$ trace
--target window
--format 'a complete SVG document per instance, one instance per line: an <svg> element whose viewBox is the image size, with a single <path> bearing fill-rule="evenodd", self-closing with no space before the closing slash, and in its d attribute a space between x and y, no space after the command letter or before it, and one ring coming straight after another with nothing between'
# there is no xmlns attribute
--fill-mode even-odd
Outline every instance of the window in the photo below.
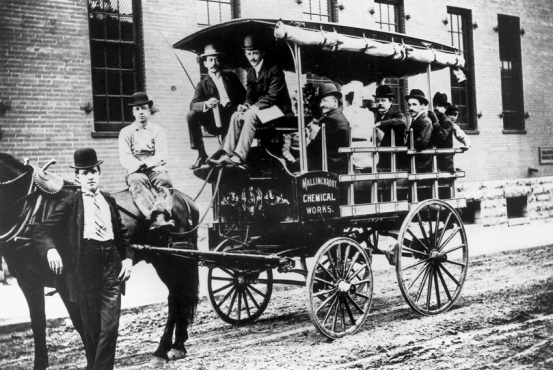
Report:
<svg viewBox="0 0 553 370"><path fill-rule="evenodd" d="M402 17L403 7L402 1L398 0L375 0L375 24L379 29L384 31L401 33L404 32L404 27L401 21ZM395 95L395 98L392 105L401 110L406 110L406 101L402 98L406 95L407 87L407 83L406 79L388 78L383 81L383 84L390 86Z"/></svg>
<svg viewBox="0 0 553 370"><path fill-rule="evenodd" d="M198 23L199 25L208 26L228 21L238 17L237 12L238 7L237 0L196 0Z"/></svg>
<svg viewBox="0 0 553 370"><path fill-rule="evenodd" d="M501 66L501 87L503 110L503 125L505 131L525 131L523 91L522 80L521 52L520 31L519 17L502 15L498 15L499 50Z"/></svg>
<svg viewBox="0 0 553 370"><path fill-rule="evenodd" d="M303 12L306 18L310 20L318 21L331 22L337 22L337 18L335 10L336 8L335 0L303 0Z"/></svg>
<svg viewBox="0 0 553 370"><path fill-rule="evenodd" d="M451 91L451 102L459 107L459 116L456 122L464 130L477 130L476 104L475 89L474 62L472 35L472 18L470 10L448 7L448 29L451 45L457 49L463 56L466 62L464 71L466 75L466 80L459 83L457 77L453 74L453 70L450 70Z"/></svg>
<svg viewBox="0 0 553 370"><path fill-rule="evenodd" d="M131 109L128 105L130 98L135 91L144 91L140 28L140 2L136 0L88 0L89 28L90 36L94 122L95 131L118 131L123 127L134 120Z"/></svg>

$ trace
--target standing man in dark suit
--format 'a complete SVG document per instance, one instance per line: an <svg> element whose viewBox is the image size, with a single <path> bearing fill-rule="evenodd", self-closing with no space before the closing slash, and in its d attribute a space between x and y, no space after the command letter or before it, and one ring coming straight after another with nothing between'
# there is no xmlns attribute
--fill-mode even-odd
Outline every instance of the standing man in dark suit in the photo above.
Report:
<svg viewBox="0 0 553 370"><path fill-rule="evenodd" d="M390 147L392 143L391 138L391 132L394 131L395 141L394 146L402 146L404 142L407 125L406 119L404 114L396 108L392 106L393 101L395 98L391 88L387 85L379 85L376 90L375 96L376 109L375 126L384 133L380 146L385 147ZM391 154L385 153L380 153L378 168L385 172L391 171ZM401 160L397 162L403 162Z"/></svg>
<svg viewBox="0 0 553 370"><path fill-rule="evenodd" d="M246 99L244 105L240 105L237 112L233 115L227 136L220 151L210 159L213 163L231 166L244 165L258 126L262 127L272 120L287 114L292 114L291 102L283 70L273 62L265 58L266 54L265 49L254 35L247 35L244 40L243 50L251 66L247 74Z"/></svg>
<svg viewBox="0 0 553 370"><path fill-rule="evenodd" d="M340 100L342 95L333 83L328 83L321 86L318 91L318 96L322 113L322 117L317 123L311 122L307 127L310 141L307 147L307 154L309 170L322 170L322 140L321 125L325 124L326 147L327 155L328 171L340 174L344 174L348 173L348 157L346 153L339 153L338 149L341 147L350 147L350 124L344 115L340 106Z"/></svg>
<svg viewBox="0 0 553 370"><path fill-rule="evenodd" d="M121 221L115 200L106 193L99 191L99 186L101 174L100 165L104 161L98 161L95 150L90 148L76 150L74 157L76 178L81 186L81 190L74 192L62 201L47 219L34 230L33 241L41 255L45 256L49 266L55 274L64 274L67 282L71 301L77 302L81 315L84 333L84 343L87 360L87 370L100 370L113 369L118 331L123 284L130 277L134 254L129 244L127 232Z"/></svg>
<svg viewBox="0 0 553 370"><path fill-rule="evenodd" d="M244 102L246 95L246 91L239 79L233 72L223 71L223 65L225 53L212 44L207 44L204 49L204 53L199 56L208 72L206 76L197 84L194 96L190 104L190 111L187 118L191 148L199 151L197 161L189 168L195 169L205 164L208 157L203 141L201 125L212 135L221 135L223 140L227 133L231 116L236 110L238 105Z"/></svg>
<svg viewBox="0 0 553 370"><path fill-rule="evenodd" d="M409 113L412 118L411 126L409 127L413 129L414 145L414 149L418 151L424 150L430 148L432 129L432 123L427 114L427 109L428 101L422 91L418 89L412 89L409 95L405 96L408 105ZM432 155L417 155L415 157L417 173L427 172L431 172L432 168Z"/></svg>
<svg viewBox="0 0 553 370"><path fill-rule="evenodd" d="M437 92L433 98L434 112L436 121L434 122L430 116L429 118L433 121L432 144L435 145L437 149L449 148L453 148L453 123L445 113L450 104L447 100L447 95L444 93ZM455 171L453 159L453 154L440 154L437 157L438 170L446 172L453 172Z"/></svg>

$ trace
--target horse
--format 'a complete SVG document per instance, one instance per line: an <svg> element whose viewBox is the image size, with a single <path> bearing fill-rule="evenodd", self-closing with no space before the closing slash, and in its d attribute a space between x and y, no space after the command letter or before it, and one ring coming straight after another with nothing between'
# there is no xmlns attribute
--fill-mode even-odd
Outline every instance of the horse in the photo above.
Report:
<svg viewBox="0 0 553 370"><path fill-rule="evenodd" d="M66 307L75 329L83 337L82 324L77 305L69 300L68 289L62 276L55 276L49 269L45 260L32 245L31 238L33 228L46 218L65 197L79 188L75 185L65 180L61 190L54 194L36 182L37 172L44 173L6 153L0 153L0 252L4 257L9 269L23 292L29 308L35 347L34 360L34 369L45 369L49 366L46 342L46 327L44 287L55 287ZM199 210L190 197L175 189L173 216L177 227L170 233L161 233L149 230L149 224L135 205L128 190L111 193L118 205L123 223L128 230L131 243L136 247L134 264L144 260L153 265L159 277L168 289L168 317L158 347L153 353L150 366L160 366L170 359L183 358L186 353L185 343L188 338L188 327L194 318L198 302L199 286L198 263L192 260L152 251L146 246L166 246L171 242L183 242L176 245L185 245L189 248L197 249L197 226L199 218Z"/></svg>

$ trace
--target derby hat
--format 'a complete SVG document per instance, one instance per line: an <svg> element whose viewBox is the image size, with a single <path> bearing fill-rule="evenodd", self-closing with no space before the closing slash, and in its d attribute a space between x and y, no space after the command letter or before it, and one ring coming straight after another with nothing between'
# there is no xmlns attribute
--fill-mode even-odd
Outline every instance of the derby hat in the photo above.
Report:
<svg viewBox="0 0 553 370"><path fill-rule="evenodd" d="M429 101L426 98L424 94L421 90L417 89L412 89L409 95L406 95L405 98L407 100L414 98L412 99L417 99L422 104L428 105Z"/></svg>
<svg viewBox="0 0 553 370"><path fill-rule="evenodd" d="M137 92L133 94L131 98L132 100L129 104L129 106L139 106L147 104L151 108L153 104L153 101L149 99L147 94L143 92Z"/></svg>
<svg viewBox="0 0 553 370"><path fill-rule="evenodd" d="M259 50L264 49L261 45L260 39L256 35L250 34L246 36L245 35L243 42L243 50L252 50L254 49Z"/></svg>
<svg viewBox="0 0 553 370"><path fill-rule="evenodd" d="M455 112L459 113L460 111L460 110L457 105L452 104L447 108L446 113L446 114L450 114Z"/></svg>
<svg viewBox="0 0 553 370"><path fill-rule="evenodd" d="M331 83L327 83L322 85L318 88L317 93L318 99L322 99L327 96L332 95L339 99L342 97L342 93L337 89L336 85L335 85Z"/></svg>
<svg viewBox="0 0 553 370"><path fill-rule="evenodd" d="M376 98L395 98L395 95L392 90L390 86L386 85L381 85L376 88L376 90L375 95L372 95Z"/></svg>
<svg viewBox="0 0 553 370"><path fill-rule="evenodd" d="M103 163L103 160L98 161L96 151L92 148L83 148L75 151L74 156L74 166L69 165L71 168L78 169L85 169L92 168L99 165Z"/></svg>
<svg viewBox="0 0 553 370"><path fill-rule="evenodd" d="M207 44L204 48L204 53L199 56L202 58L210 56L224 56L225 54L224 52L220 51L220 49L216 46L212 44Z"/></svg>
<svg viewBox="0 0 553 370"><path fill-rule="evenodd" d="M438 92L437 91L433 98L433 106L435 107L439 105L446 107L446 108L450 106L451 105L448 101L447 94Z"/></svg>

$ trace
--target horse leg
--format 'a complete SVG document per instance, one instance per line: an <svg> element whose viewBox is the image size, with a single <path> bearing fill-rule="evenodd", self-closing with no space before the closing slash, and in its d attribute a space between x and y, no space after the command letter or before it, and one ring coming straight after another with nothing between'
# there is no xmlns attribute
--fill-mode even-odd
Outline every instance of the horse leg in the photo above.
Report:
<svg viewBox="0 0 553 370"><path fill-rule="evenodd" d="M29 309L31 321L31 328L33 333L34 339L35 354L34 359L34 370L44 370L49 366L46 342L46 319L45 308L44 287L24 280L22 278L18 278L18 283L26 299Z"/></svg>
<svg viewBox="0 0 553 370"><path fill-rule="evenodd" d="M188 334L187 330L188 324L188 319L186 309L186 304L187 298L184 292L180 291L176 293L177 298L175 301L175 339L172 345L170 350L167 355L170 360L174 360L184 358L186 354L186 349L184 343L188 338Z"/></svg>

